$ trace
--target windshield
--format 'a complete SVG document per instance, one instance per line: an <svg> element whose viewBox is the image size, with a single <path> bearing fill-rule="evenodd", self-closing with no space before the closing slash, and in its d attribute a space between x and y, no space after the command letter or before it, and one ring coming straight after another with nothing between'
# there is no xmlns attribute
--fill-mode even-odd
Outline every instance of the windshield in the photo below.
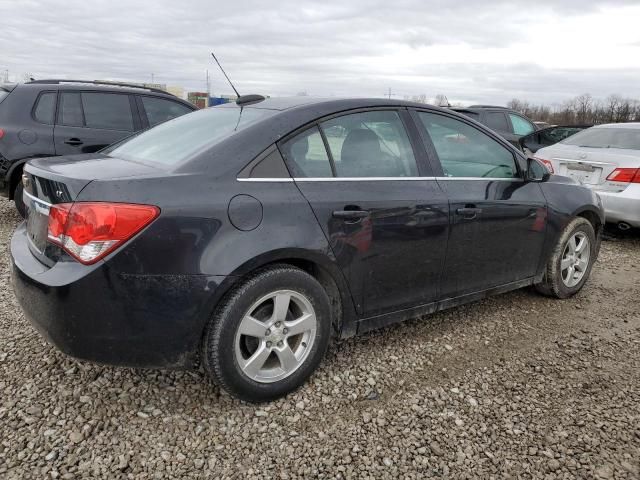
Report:
<svg viewBox="0 0 640 480"><path fill-rule="evenodd" d="M169 166L178 165L195 154L220 142L257 121L274 114L274 110L246 108L212 107L188 114L161 124L112 147L105 150L106 155L134 161L157 163Z"/></svg>
<svg viewBox="0 0 640 480"><path fill-rule="evenodd" d="M640 150L640 129L622 128L590 128L574 135L560 142L562 144L593 148L612 148Z"/></svg>

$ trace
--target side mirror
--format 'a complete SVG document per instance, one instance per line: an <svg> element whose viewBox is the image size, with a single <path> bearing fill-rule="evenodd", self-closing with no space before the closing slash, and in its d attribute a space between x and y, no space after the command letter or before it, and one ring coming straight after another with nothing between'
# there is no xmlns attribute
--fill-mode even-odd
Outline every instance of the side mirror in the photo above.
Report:
<svg viewBox="0 0 640 480"><path fill-rule="evenodd" d="M535 153L539 147L538 142L536 142L539 132L538 130L520 138L519 143L523 151L527 148L531 153Z"/></svg>
<svg viewBox="0 0 640 480"><path fill-rule="evenodd" d="M548 169L543 163L536 159L531 157L527 159L527 165L526 180L532 182L546 182L550 178L551 174Z"/></svg>

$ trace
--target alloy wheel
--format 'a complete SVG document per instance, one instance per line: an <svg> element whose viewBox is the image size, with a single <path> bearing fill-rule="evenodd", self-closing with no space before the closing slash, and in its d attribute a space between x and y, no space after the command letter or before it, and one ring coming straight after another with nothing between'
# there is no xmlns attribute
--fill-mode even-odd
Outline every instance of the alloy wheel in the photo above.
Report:
<svg viewBox="0 0 640 480"><path fill-rule="evenodd" d="M272 383L286 378L292 374L304 363L312 348L315 340L317 327L317 318L312 304L303 294L290 290L279 290L270 293L257 300L247 311L241 320L235 336L235 358L242 372L252 380L262 383Z"/></svg>
<svg viewBox="0 0 640 480"><path fill-rule="evenodd" d="M565 247L562 257L560 266L562 280L565 286L571 288L577 285L583 278L589 265L591 249L589 240L586 234L582 232L578 232L571 236Z"/></svg>

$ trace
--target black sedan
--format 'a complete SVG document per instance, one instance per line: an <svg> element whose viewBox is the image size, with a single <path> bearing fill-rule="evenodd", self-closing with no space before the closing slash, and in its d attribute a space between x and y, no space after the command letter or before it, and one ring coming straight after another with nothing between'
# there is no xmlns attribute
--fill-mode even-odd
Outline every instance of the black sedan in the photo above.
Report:
<svg viewBox="0 0 640 480"><path fill-rule="evenodd" d="M16 230L11 243L14 290L27 317L50 342L69 355L97 362L129 366L195 368L201 361L210 375L234 396L253 402L280 397L302 384L319 365L331 338L344 338L396 322L530 285L547 295L565 299L579 291L587 280L598 253L604 213L597 195L567 178L552 176L544 167L477 122L449 110L412 103L378 99L316 100L307 98L262 100L255 96L247 101L203 110L169 121L101 152L82 156L31 160L23 177L27 219Z"/></svg>

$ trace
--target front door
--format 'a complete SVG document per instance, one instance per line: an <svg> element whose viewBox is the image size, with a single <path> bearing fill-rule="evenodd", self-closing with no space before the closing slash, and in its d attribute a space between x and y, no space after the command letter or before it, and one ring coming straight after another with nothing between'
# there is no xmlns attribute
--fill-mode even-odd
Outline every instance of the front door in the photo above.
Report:
<svg viewBox="0 0 640 480"><path fill-rule="evenodd" d="M138 129L139 121L134 112L135 105L128 94L96 92L63 91L59 96L58 116L54 131L55 150L57 155L69 155L95 152L130 135Z"/></svg>
<svg viewBox="0 0 640 480"><path fill-rule="evenodd" d="M462 120L448 115L430 112L416 112L418 123L422 126L427 146L441 169L438 180L448 197L451 229L442 284L442 297L446 298L467 294L533 277L537 269L545 238L546 224L546 202L538 183L525 182L513 151L489 134Z"/></svg>
<svg viewBox="0 0 640 480"><path fill-rule="evenodd" d="M439 280L443 265L448 233L448 209L446 197L434 179L421 178L427 165L423 155L413 149L400 112L393 110L374 110L340 116L321 122L280 145L298 187L310 203L346 279L359 312L366 317L437 301Z"/></svg>

